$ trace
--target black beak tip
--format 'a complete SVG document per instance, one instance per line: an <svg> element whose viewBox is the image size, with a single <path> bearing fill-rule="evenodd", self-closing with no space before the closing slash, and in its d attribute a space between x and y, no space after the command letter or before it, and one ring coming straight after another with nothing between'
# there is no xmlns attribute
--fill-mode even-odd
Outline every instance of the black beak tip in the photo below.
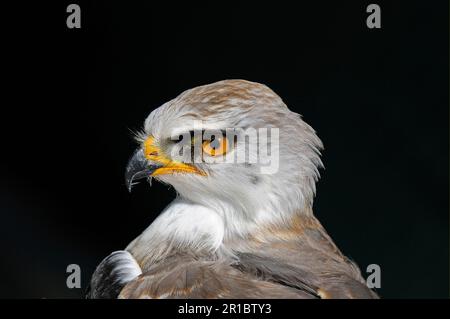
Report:
<svg viewBox="0 0 450 319"><path fill-rule="evenodd" d="M146 178L149 178L154 171L161 166L160 165L150 164L146 159L141 149L137 149L129 161L126 168L125 177L125 184L127 188L128 192L132 193L131 192L133 185L133 181L135 181Z"/></svg>
<svg viewBox="0 0 450 319"><path fill-rule="evenodd" d="M132 184L127 182L126 181L126 186L129 193L131 193L132 189Z"/></svg>

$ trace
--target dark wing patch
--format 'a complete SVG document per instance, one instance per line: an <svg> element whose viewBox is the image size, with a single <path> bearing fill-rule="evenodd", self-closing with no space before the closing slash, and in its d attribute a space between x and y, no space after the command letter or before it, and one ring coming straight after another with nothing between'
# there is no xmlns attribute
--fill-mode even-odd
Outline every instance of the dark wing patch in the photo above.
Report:
<svg viewBox="0 0 450 319"><path fill-rule="evenodd" d="M141 269L131 254L126 251L116 251L111 254L102 261L96 269L91 279L90 285L87 291L86 296L87 299L116 299L123 287L142 273Z"/></svg>

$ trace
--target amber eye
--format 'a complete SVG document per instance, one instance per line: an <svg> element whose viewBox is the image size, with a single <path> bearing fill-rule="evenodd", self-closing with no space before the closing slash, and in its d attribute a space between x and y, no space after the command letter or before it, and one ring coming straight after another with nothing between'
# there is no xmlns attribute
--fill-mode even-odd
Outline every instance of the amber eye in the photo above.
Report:
<svg viewBox="0 0 450 319"><path fill-rule="evenodd" d="M202 146L203 152L211 156L218 156L226 154L228 150L228 144L226 138L227 137L221 136L219 137L214 137L209 141L203 141Z"/></svg>

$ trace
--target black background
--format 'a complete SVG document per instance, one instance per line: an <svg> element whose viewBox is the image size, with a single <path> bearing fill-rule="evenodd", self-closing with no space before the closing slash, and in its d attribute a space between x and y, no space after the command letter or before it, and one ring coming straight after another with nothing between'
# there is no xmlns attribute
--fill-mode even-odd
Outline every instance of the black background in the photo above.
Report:
<svg viewBox="0 0 450 319"><path fill-rule="evenodd" d="M157 6L149 2L121 2L97 1L81 2L82 29L66 28L66 1L41 2L3 7L4 97L1 110L0 230L2 287L0 297L64 298L81 296L96 265L110 252L123 248L142 231L175 196L175 191L157 183L137 187L129 195L124 186L123 175L126 161L136 146L129 129L139 129L149 112L188 88L224 79L239 78L265 83L281 96L291 109L303 115L305 120L315 128L325 145L323 170L315 203L315 213L341 249L364 269L371 263L380 264L382 271L380 295L387 298L447 297L449 280L448 159L448 3L444 1L377 1L382 10L382 29L372 31L365 26L369 1L304 2L297 5L256 3L245 5L237 3L183 5L172 3ZM67 289L65 268L72 263L81 265L83 289Z"/></svg>

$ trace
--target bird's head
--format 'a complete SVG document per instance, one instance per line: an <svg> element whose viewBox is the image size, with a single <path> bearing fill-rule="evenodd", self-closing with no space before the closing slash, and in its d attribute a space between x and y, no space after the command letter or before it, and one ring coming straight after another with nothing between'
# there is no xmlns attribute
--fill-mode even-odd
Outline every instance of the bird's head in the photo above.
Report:
<svg viewBox="0 0 450 319"><path fill-rule="evenodd" d="M135 181L145 178L149 179L153 178L173 186L180 195L187 200L224 211L230 206L236 211L248 212L266 209L283 211L299 209L311 204L315 191L315 183L319 175L317 170L321 163L319 154L322 144L312 128L303 121L299 115L290 111L278 95L265 85L241 80L225 80L185 91L177 97L154 110L145 121L143 132L137 135L140 145L129 162L126 172L126 183L129 191Z"/></svg>

